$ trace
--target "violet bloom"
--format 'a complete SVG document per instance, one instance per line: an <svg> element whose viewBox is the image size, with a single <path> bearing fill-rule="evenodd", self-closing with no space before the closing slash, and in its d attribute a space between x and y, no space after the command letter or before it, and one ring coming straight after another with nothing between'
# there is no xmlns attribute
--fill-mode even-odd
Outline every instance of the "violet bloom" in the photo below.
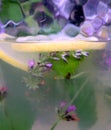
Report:
<svg viewBox="0 0 111 130"><path fill-rule="evenodd" d="M72 105L68 107L67 111L68 113L76 110L76 106Z"/></svg>
<svg viewBox="0 0 111 130"><path fill-rule="evenodd" d="M33 60L29 60L28 63L28 67L32 69L33 69L33 68L35 65L35 60L31 59Z"/></svg>
<svg viewBox="0 0 111 130"><path fill-rule="evenodd" d="M48 68L52 68L52 64L50 63L48 63L44 65Z"/></svg>

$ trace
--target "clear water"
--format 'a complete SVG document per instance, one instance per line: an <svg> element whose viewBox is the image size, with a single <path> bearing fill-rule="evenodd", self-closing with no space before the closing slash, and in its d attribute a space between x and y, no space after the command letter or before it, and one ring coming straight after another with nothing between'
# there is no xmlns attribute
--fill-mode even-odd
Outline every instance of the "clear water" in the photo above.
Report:
<svg viewBox="0 0 111 130"><path fill-rule="evenodd" d="M109 51L111 47L108 45L105 50L95 51L91 51L89 56L81 63L76 73L82 73L82 75L72 79L54 79L53 73L49 72L49 74L44 77L45 81L38 89L34 90L30 90L23 81L23 77L27 76L28 73L14 67L6 63L0 59L0 87L5 86L8 88L6 97L1 101L1 89L0 92L0 130L111 130L111 56L110 51L107 55L106 51ZM48 3L48 0L31 0L28 2L25 0L12 0L8 1L2 0L0 3L0 33L4 32L14 36L22 36L42 34L48 34L57 33L61 31L70 21L69 16L71 17L71 13L74 5L79 3L84 4L87 0L74 0L69 2L68 0L50 0ZM51 129L54 124L58 118L56 110L60 103L66 101L69 105L73 104L78 108L75 112L80 121L71 121L61 120L54 129ZM95 0L88 0L88 4L84 6L84 10L85 16L92 16L97 14L97 4L100 0L93 1ZM67 30L65 30L69 32L68 36L75 36L78 32L75 27L70 33L70 25ZM43 6L43 3L36 3L34 2L47 1L46 10ZM108 3L110 8L110 0L102 0L103 2ZM107 23L103 25L109 28L111 24ZM77 23L82 21L77 16ZM71 20L75 19L75 14ZM107 39L111 39L109 35ZM101 14L101 8L99 12ZM103 34L107 36L107 33ZM76 10L77 13L79 10ZM55 5L51 5L55 3ZM82 15L80 12L80 16Z"/></svg>
<svg viewBox="0 0 111 130"><path fill-rule="evenodd" d="M76 79L65 80L67 79L59 79L57 80L53 79L51 74L45 77L46 83L39 87L36 91L29 90L23 82L23 77L27 75L27 73L15 68L8 64L3 61L0 61L0 83L1 87L4 83L8 88L8 93L5 99L5 105L0 104L0 130L50 130L52 126L57 119L56 109L60 103L60 102L65 101L69 103L74 97L73 103L77 108L76 113L80 120L79 122L73 121L60 121L55 129L56 130L111 130L111 71L110 67L107 68L103 66L101 58L103 54L104 50L99 51L91 51L89 57L79 66L78 72L87 72Z"/></svg>

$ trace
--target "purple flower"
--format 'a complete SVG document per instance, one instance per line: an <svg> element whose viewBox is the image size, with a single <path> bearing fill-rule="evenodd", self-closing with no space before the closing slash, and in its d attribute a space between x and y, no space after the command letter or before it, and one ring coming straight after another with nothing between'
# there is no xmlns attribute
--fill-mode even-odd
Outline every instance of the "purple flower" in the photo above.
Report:
<svg viewBox="0 0 111 130"><path fill-rule="evenodd" d="M33 68L35 65L35 60L31 59L33 60L29 60L28 63L28 67L32 69L33 69Z"/></svg>
<svg viewBox="0 0 111 130"><path fill-rule="evenodd" d="M76 110L76 106L72 105L68 107L67 111L68 113Z"/></svg>
<svg viewBox="0 0 111 130"><path fill-rule="evenodd" d="M52 66L52 64L50 63L48 63L44 65L48 68L51 68Z"/></svg>

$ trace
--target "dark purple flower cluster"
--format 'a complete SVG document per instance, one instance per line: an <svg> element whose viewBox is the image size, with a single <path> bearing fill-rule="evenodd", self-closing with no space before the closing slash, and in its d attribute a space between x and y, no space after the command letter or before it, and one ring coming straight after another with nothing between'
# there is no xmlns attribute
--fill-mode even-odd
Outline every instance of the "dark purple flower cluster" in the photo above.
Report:
<svg viewBox="0 0 111 130"><path fill-rule="evenodd" d="M52 68L52 64L50 63L42 63L38 62L37 65L34 59L32 59L28 61L28 65L29 69L32 69L37 67L47 69L51 69Z"/></svg>
<svg viewBox="0 0 111 130"><path fill-rule="evenodd" d="M75 112L76 110L76 106L74 105L67 106L67 103L65 102L61 102L58 109L57 108L57 112L59 117L60 118L67 121L79 121L80 120L77 116Z"/></svg>

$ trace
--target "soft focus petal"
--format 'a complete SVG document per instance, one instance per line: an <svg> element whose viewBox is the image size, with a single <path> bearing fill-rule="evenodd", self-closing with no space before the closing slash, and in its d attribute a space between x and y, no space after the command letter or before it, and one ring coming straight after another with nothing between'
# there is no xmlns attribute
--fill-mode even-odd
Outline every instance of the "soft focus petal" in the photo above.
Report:
<svg viewBox="0 0 111 130"><path fill-rule="evenodd" d="M33 68L35 65L35 61L33 59L28 61L28 66L29 68Z"/></svg>
<svg viewBox="0 0 111 130"><path fill-rule="evenodd" d="M66 107L66 102L64 101L60 103L60 106L62 109L65 105Z"/></svg>
<svg viewBox="0 0 111 130"><path fill-rule="evenodd" d="M76 110L76 106L72 105L68 107L67 112L71 112Z"/></svg>
<svg viewBox="0 0 111 130"><path fill-rule="evenodd" d="M51 68L52 66L52 64L50 63L48 63L44 65L48 68Z"/></svg>

